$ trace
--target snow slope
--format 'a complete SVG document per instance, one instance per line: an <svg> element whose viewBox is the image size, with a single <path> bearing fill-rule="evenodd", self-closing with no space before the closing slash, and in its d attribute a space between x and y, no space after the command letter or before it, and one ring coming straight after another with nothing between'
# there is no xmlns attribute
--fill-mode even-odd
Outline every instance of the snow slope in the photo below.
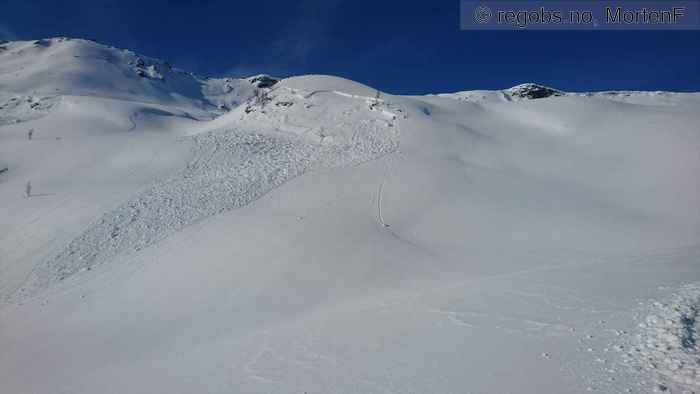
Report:
<svg viewBox="0 0 700 394"><path fill-rule="evenodd" d="M532 99L526 84L482 99L485 93L407 97L390 95L352 81L328 76L297 76L257 89L258 79L209 82L179 71L164 74L168 85L151 76L139 76L126 59L137 55L79 40L50 40L51 44L4 43L5 51L25 53L21 66L0 49L0 70L21 70L16 77L0 72L0 95L34 98L27 109L15 104L0 109L0 118L21 120L0 125L0 193L0 391L14 393L192 393L359 393L508 393L698 391L697 285L700 281L700 132L700 94L646 93L568 94ZM66 61L77 51L102 51L118 58L103 68L91 59ZM30 105L41 97L51 97L52 106L36 116ZM48 70L61 70L61 79L48 76ZM30 180L32 197L21 196Z"/></svg>

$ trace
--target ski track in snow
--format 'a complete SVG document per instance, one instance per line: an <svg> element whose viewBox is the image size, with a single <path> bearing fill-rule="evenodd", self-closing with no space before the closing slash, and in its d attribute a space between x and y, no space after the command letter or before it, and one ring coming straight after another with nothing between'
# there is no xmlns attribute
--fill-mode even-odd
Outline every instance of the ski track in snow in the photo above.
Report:
<svg viewBox="0 0 700 394"><path fill-rule="evenodd" d="M384 194L384 189L388 179L391 177L392 167L391 169L392 156L389 156L385 162L385 169L383 173L380 181L377 188L377 220L380 225L388 230L390 228L390 224L385 222L385 220L382 211L383 198ZM397 149L397 153L401 153ZM392 234L396 235L392 230Z"/></svg>
<svg viewBox="0 0 700 394"><path fill-rule="evenodd" d="M382 198L384 185L386 181L386 175L384 175L381 181L378 186L377 195L377 218L380 224L384 227L388 227L388 225L386 224L382 215Z"/></svg>
<svg viewBox="0 0 700 394"><path fill-rule="evenodd" d="M657 392L700 393L700 324L700 282L683 287L668 299L664 301L652 303L647 316L638 326L638 332L632 344L631 350L624 361L651 382Z"/></svg>
<svg viewBox="0 0 700 394"><path fill-rule="evenodd" d="M367 128L346 143L333 145L310 142L302 137L276 132L259 133L234 130L223 132L210 132L194 136L194 158L181 173L163 181L158 182L129 201L104 215L86 231L75 239L57 256L35 267L24 284L10 297L10 301L19 302L64 279L110 260L122 252L141 250L179 230L202 219L246 205L289 180L311 170L357 164L378 158L395 150L398 145L395 134Z"/></svg>
<svg viewBox="0 0 700 394"><path fill-rule="evenodd" d="M134 112L130 114L129 117L130 126L127 131L131 132L132 131L136 129L137 125L135 121L138 115L138 112Z"/></svg>

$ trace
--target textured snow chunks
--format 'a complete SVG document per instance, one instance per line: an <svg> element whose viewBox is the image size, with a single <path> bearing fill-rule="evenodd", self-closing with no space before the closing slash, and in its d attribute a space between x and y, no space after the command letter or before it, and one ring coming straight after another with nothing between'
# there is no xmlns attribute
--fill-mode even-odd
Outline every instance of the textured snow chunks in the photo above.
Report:
<svg viewBox="0 0 700 394"><path fill-rule="evenodd" d="M156 183L120 206L104 215L56 256L36 267L15 296L21 299L77 273L106 262L123 252L136 251L149 246L186 226L216 214L244 206L287 181L313 169L355 164L376 158L395 149L396 141L367 134L367 140L359 139L348 145L317 144L293 135L278 133L247 133L234 130L225 132L211 132L194 136L194 158L181 173Z"/></svg>
<svg viewBox="0 0 700 394"><path fill-rule="evenodd" d="M700 392L700 283L684 286L666 301L653 303L647 316L640 324L634 345L626 360L631 366L651 379L658 390L676 392Z"/></svg>
<svg viewBox="0 0 700 394"><path fill-rule="evenodd" d="M3 97L0 94L0 125L19 123L40 118L48 114L61 99L57 96L30 96L14 95Z"/></svg>

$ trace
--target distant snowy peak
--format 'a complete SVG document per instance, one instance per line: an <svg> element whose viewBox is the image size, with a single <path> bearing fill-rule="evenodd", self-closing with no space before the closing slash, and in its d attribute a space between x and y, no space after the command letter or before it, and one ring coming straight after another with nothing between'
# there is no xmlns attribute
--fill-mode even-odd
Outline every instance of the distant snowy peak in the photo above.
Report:
<svg viewBox="0 0 700 394"><path fill-rule="evenodd" d="M512 101L537 99L560 96L568 94L553 88L533 83L524 83L507 89L499 90L480 90L462 91L453 93L439 94L437 96L452 98L467 101Z"/></svg>
<svg viewBox="0 0 700 394"><path fill-rule="evenodd" d="M563 97L588 97L599 98L621 102L645 105L671 105L692 103L696 104L700 103L700 93L682 93L658 91L613 91L591 92L565 92L554 88L532 83L526 83L502 90L474 90L443 94L438 94L437 96L449 98L467 102L484 103L512 102Z"/></svg>
<svg viewBox="0 0 700 394"><path fill-rule="evenodd" d="M207 111L213 115L234 108L254 95L256 90L273 86L278 80L266 75L258 75L248 78L207 78L172 67L168 62L138 54L132 51L104 45L90 40L59 37L28 41L0 41L0 91L20 97L37 96L75 95L105 97L170 105Z"/></svg>
<svg viewBox="0 0 700 394"><path fill-rule="evenodd" d="M553 88L533 83L525 83L503 90L483 90L463 91L454 93L442 94L438 94L438 96L456 99L463 101L476 102L504 102L539 99L567 95L567 93L561 91Z"/></svg>

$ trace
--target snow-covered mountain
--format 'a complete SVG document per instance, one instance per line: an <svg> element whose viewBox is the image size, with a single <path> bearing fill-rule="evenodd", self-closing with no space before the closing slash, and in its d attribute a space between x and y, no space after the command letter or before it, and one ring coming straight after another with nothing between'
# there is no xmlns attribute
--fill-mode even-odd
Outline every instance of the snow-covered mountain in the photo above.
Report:
<svg viewBox="0 0 700 394"><path fill-rule="evenodd" d="M172 67L169 63L87 40L61 37L48 39L0 43L0 105L6 109L13 108L0 121L4 123L44 111L50 106L41 103L51 103L51 99L57 96L89 96L155 103L195 110L206 110L216 113L239 105L249 99L258 87L270 87L276 80L267 76L255 76L247 79L227 78L204 78Z"/></svg>
<svg viewBox="0 0 700 394"><path fill-rule="evenodd" d="M0 377L0 393L192 393L387 393L508 393L698 391L700 280L700 94L661 92L569 93L529 83L501 91L473 91L423 96L395 96L339 77L312 75L278 79L267 77L205 79L171 67L165 62L84 40L60 39L0 43Z"/></svg>

